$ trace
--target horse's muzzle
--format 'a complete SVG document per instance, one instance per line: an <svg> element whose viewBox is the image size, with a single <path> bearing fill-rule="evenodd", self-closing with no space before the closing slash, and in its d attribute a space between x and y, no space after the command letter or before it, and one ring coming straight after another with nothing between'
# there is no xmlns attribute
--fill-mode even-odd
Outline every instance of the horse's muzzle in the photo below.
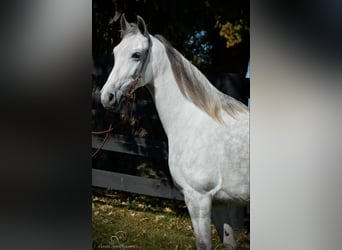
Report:
<svg viewBox="0 0 342 250"><path fill-rule="evenodd" d="M104 108L110 108L115 105L116 100L114 99L116 99L114 95L114 94L106 92L102 92L104 93L101 93L101 102Z"/></svg>

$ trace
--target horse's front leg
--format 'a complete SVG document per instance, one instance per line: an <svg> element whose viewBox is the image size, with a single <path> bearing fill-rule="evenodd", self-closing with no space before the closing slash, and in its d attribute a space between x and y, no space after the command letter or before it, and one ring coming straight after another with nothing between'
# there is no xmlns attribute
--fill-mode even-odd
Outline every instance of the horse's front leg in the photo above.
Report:
<svg viewBox="0 0 342 250"><path fill-rule="evenodd" d="M212 244L211 243L211 229L210 231L211 219L210 217L211 213L211 197L205 194L201 194L195 191L191 191L189 192L184 192L185 201L190 215L193 227L196 240L196 245L198 250L206 250L211 249Z"/></svg>

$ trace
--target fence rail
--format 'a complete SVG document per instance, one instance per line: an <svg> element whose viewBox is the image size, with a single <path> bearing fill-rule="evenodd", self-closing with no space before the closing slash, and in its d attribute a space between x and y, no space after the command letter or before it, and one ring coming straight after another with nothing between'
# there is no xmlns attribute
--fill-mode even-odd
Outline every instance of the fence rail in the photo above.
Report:
<svg viewBox="0 0 342 250"><path fill-rule="evenodd" d="M117 135L110 135L107 141L103 146L103 150L106 150L116 152L142 156L148 157L159 158L167 160L168 158L168 151L167 146L165 142L155 142L155 141L142 138L121 135L115 134ZM92 135L92 148L98 148L102 142L103 138L96 135Z"/></svg>
<svg viewBox="0 0 342 250"><path fill-rule="evenodd" d="M115 190L135 193L157 197L163 198L180 200L184 200L182 193L178 189L173 186L167 181L135 176L112 172L96 169L92 169L92 185L95 186L107 188Z"/></svg>
<svg viewBox="0 0 342 250"><path fill-rule="evenodd" d="M114 172L97 169L92 169L92 185L98 187L107 188L115 190L129 192L158 197L162 198L183 200L183 196L179 190L174 186L172 180L167 181L118 173ZM127 154L156 158L167 160L168 156L168 150L166 142L157 142L152 140L129 136L114 134L116 135L110 135L107 141L102 148L104 150ZM103 141L103 138L97 135L92 135L92 148L97 149Z"/></svg>

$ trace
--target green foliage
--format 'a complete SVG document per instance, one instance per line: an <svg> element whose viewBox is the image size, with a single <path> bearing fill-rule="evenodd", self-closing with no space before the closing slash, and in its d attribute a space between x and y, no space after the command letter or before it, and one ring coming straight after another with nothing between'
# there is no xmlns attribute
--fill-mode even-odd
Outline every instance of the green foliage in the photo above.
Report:
<svg viewBox="0 0 342 250"><path fill-rule="evenodd" d="M219 34L220 36L225 38L226 40L226 47L229 48L234 46L242 42L242 37L244 37L246 32L249 32L249 28L243 19L239 19L232 23L228 21L224 24L223 24L218 21L217 22L215 26L215 28L219 28Z"/></svg>
<svg viewBox="0 0 342 250"><path fill-rule="evenodd" d="M202 70L236 73L243 75L245 74L249 58L249 1L193 0L156 1L128 0L123 1L115 0L109 1L97 0L93 0L93 55L111 55L113 47L120 41L119 32L119 18L121 13L125 13L128 20L134 22L137 14L143 17L151 34L161 34L178 50L187 58ZM205 36L196 37L196 33L205 31ZM194 38L192 43L188 43L192 36Z"/></svg>

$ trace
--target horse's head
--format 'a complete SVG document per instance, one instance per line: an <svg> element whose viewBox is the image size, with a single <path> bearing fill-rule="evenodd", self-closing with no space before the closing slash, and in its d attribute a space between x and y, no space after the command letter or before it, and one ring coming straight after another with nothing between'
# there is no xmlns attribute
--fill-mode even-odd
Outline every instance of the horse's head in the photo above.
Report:
<svg viewBox="0 0 342 250"><path fill-rule="evenodd" d="M122 98L129 95L136 89L152 81L152 72L149 60L151 48L151 39L146 27L144 20L138 16L137 19L137 24L128 23L123 14L120 20L121 28L121 41L114 49L114 67L101 91L101 101L104 107L111 107L120 103Z"/></svg>

